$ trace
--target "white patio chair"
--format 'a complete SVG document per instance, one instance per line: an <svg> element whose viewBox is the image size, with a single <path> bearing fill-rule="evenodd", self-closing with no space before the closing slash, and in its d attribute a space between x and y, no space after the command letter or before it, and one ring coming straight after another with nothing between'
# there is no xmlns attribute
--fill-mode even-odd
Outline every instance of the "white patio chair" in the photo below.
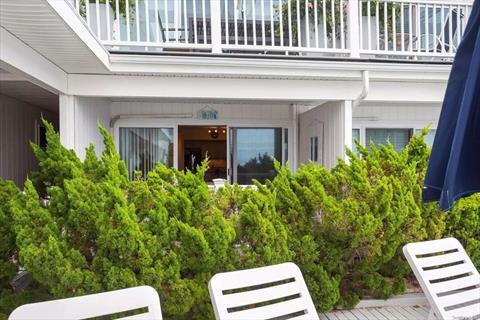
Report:
<svg viewBox="0 0 480 320"><path fill-rule="evenodd" d="M161 308L158 293L152 287L146 286L137 287L95 294L63 299L29 304L23 305L14 310L9 317L9 320L46 320L84 319L96 317L116 314L124 312L148 308L148 311L140 310L144 313L132 315L122 319L127 319L162 320Z"/></svg>
<svg viewBox="0 0 480 320"><path fill-rule="evenodd" d="M457 319L480 319L480 277L478 272L458 240L454 238L445 239L413 243L408 244L403 247L403 252L423 290L430 304L431 309L430 314L428 319L440 319L444 320Z"/></svg>
<svg viewBox="0 0 480 320"><path fill-rule="evenodd" d="M226 180L221 178L215 178L217 179L212 179L212 180L214 187L214 191L218 191L220 188L224 188L225 186Z"/></svg>
<svg viewBox="0 0 480 320"><path fill-rule="evenodd" d="M318 320L319 318L300 270L294 263L285 263L276 265L252 269L217 274L213 276L209 283L209 291L215 314L217 320L235 320L280 319L299 319Z"/></svg>

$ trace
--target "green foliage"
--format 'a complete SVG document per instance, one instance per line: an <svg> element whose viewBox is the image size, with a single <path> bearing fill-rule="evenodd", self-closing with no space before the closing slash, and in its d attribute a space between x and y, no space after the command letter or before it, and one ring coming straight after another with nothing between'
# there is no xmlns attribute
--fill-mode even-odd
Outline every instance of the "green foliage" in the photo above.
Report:
<svg viewBox="0 0 480 320"><path fill-rule="evenodd" d="M86 14L87 10L86 6L87 4L94 5L98 2L98 4L103 4L108 3L113 12L113 18L117 18L117 4L118 2L118 12L120 15L120 17L126 17L127 13L126 14L127 3L128 5L128 9L130 17L130 21L135 21L135 1L130 0L130 1L126 0L79 0L79 12L82 17L86 18ZM92 10L90 7L90 15L92 15Z"/></svg>
<svg viewBox="0 0 480 320"><path fill-rule="evenodd" d="M0 179L0 296L3 297L9 295L10 291L10 281L16 273L17 267L14 261L16 255L15 234L11 224L12 218L9 202L12 198L16 197L20 192L13 182L11 182ZM6 310L12 308L16 304L3 298L0 301L0 320L2 316L6 318Z"/></svg>
<svg viewBox="0 0 480 320"><path fill-rule="evenodd" d="M337 303L351 307L361 298L367 296L386 298L405 289L404 279L410 271L401 253L401 247L406 243L425 239L429 236L440 237L443 231L443 215L433 207L421 205L421 187L428 157L428 150L422 137L413 137L407 148L398 154L390 144L378 148L372 145L369 150L358 144L359 156L348 150L350 164L340 161L334 169L330 170L311 164L301 166L295 174L284 168L280 169L277 177L266 186L277 195L277 209L288 229L291 250L295 253L294 261L302 268L319 310L328 310ZM436 226L436 230L428 230L431 226Z"/></svg>
<svg viewBox="0 0 480 320"><path fill-rule="evenodd" d="M308 20L310 25L314 25L315 19L320 23L325 19L327 35L330 40L339 38L341 31L341 16L344 20L348 14L348 1L344 1L343 4L338 0L292 0L288 2L284 2L281 6L276 5L275 8L278 12L275 14L281 17L283 30L280 29L280 25L275 27L275 34L278 36L282 34L286 36L291 34L293 45L297 45L300 33L297 27L305 28L305 22L308 11ZM363 1L362 10L362 15L367 17L369 12L371 17L376 17L378 13L380 23L379 27L381 35L381 41L383 41L386 25L389 42L393 40L393 24L394 18L399 22L402 8L399 3L372 0L367 3ZM332 34L335 29L336 34ZM299 23L298 19L302 20Z"/></svg>
<svg viewBox="0 0 480 320"><path fill-rule="evenodd" d="M73 150L68 150L62 147L59 136L54 130L53 125L42 119L43 124L46 128L46 134L47 146L44 150L39 146L31 142L31 146L40 166L40 171L32 173L32 181L41 195L46 195L46 189L54 185L63 186L63 181L72 177L73 177L73 170L80 165L80 161Z"/></svg>
<svg viewBox="0 0 480 320"><path fill-rule="evenodd" d="M9 312L18 306L27 303L49 299L48 293L42 286L35 282L31 283L28 289L20 293L14 294L11 287L10 283L19 268L18 261L18 249L16 245L16 235L12 224L13 216L11 208L11 202L21 195L20 191L13 182L7 181L0 179L0 319L6 319Z"/></svg>
<svg viewBox="0 0 480 320"><path fill-rule="evenodd" d="M7 181L0 179L0 288L2 289L8 287L8 283L9 281L15 273L16 269L13 259L15 258L16 253L15 238L15 234L11 224L12 218L9 201L19 195L20 192L13 182Z"/></svg>
<svg viewBox="0 0 480 320"><path fill-rule="evenodd" d="M340 23L339 19L341 10L340 1L336 0L290 0L292 1L282 3L281 7L277 6L276 10L281 11L281 15L283 30L283 35L287 35L291 34L292 38L293 44L297 45L298 38L301 32L298 31L298 26L304 23L303 20L306 16L308 7L308 18L311 24L314 24L315 16L319 22L325 14L328 36L335 39L340 33ZM280 35L281 33L280 26L276 26L275 35ZM331 34L335 27L337 34L331 36ZM344 15L348 10L344 5L343 11ZM301 21L298 21L299 17Z"/></svg>
<svg viewBox="0 0 480 320"><path fill-rule="evenodd" d="M129 180L125 164L121 159L107 130L99 128L104 139L105 149L99 158L92 145L87 150L83 162L73 152L64 148L52 127L46 122L48 147L44 150L33 144L41 168L26 181L23 193L12 183L0 180L0 319L21 303L86 294L146 284L156 288L161 297L163 311L167 319L214 319L208 292L208 281L215 273L292 261L300 266L318 311L328 310L336 305L353 306L359 299L370 296L385 298L403 291L410 272L401 252L402 246L409 242L454 235L463 242L476 265L480 265L480 199L477 195L463 200L448 214L441 214L435 204L423 205L421 201L422 186L428 160L429 152L422 135L413 137L408 146L398 154L391 145L367 148L357 145L359 156L349 151L350 163L342 161L332 170L311 163L302 166L294 173L276 163L277 174L275 178L245 189L237 185L228 185L213 194L203 179L209 163L203 163L195 173L175 169L159 164L145 177ZM9 282L20 266L31 272L34 282L20 294L12 294Z"/></svg>
<svg viewBox="0 0 480 320"><path fill-rule="evenodd" d="M48 147L44 150L34 146L40 169L35 175L35 184L27 179L23 195L19 195L10 206L20 262L32 274L35 281L46 287L53 297L67 297L146 284L155 287L162 296L162 306L167 315L173 318L205 319L212 316L206 283L214 273L235 268L233 242L235 238L235 229L213 205L212 195L204 181L207 164L202 165L197 174L170 169L162 165L157 166L145 180L130 181L124 164L115 148L112 138L104 128L99 128L104 139L105 149L99 159L96 155L92 146L88 148L83 162L78 159L74 153L61 146L58 136L51 126L47 126ZM48 204L44 205L43 196L48 196Z"/></svg>
<svg viewBox="0 0 480 320"><path fill-rule="evenodd" d="M446 236L455 237L461 241L467 253L477 268L480 269L480 194L476 194L466 198L460 199L446 216Z"/></svg>

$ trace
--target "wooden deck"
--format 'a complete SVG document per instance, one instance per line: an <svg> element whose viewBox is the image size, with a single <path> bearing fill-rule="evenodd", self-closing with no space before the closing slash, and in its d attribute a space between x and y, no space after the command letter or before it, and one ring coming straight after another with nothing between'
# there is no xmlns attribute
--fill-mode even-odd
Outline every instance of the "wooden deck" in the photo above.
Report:
<svg viewBox="0 0 480 320"><path fill-rule="evenodd" d="M320 319L323 320L425 320L428 318L429 308L425 306L387 306L383 307L362 308L350 310L340 310L324 314L320 314Z"/></svg>

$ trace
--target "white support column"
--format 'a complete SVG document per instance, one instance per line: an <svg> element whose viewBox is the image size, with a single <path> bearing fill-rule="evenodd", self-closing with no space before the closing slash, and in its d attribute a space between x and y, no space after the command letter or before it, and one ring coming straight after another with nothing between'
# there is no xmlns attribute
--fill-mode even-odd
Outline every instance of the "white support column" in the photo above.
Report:
<svg viewBox="0 0 480 320"><path fill-rule="evenodd" d="M348 0L347 24L347 32L348 46L350 50L350 56L354 58L360 58L360 35L359 31L360 27L360 21L359 14L360 16L359 7L359 0Z"/></svg>
<svg viewBox="0 0 480 320"><path fill-rule="evenodd" d="M343 129L343 138L344 136L343 142L344 146L343 150L343 156L344 160L348 162L349 160L346 154L346 148L352 149L352 143L353 113L353 101L349 100L345 100L343 104Z"/></svg>
<svg viewBox="0 0 480 320"><path fill-rule="evenodd" d="M218 54L222 52L221 45L221 41L222 37L221 32L221 10L220 1L215 0L210 2L211 10L211 29L212 49L212 53Z"/></svg>
<svg viewBox="0 0 480 320"><path fill-rule="evenodd" d="M59 117L60 137L62 145L67 148L75 150L75 100L74 96L61 94L59 96Z"/></svg>

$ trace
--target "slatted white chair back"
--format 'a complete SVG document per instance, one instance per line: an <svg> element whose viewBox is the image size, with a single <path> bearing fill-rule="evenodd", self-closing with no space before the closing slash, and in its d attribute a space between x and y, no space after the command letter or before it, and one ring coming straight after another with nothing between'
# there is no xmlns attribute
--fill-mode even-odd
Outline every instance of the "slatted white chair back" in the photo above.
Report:
<svg viewBox="0 0 480 320"><path fill-rule="evenodd" d="M276 265L252 269L216 274L211 279L209 285L210 296L217 320L234 320L283 319L299 319L318 320L319 318L300 270L294 263L285 263Z"/></svg>
<svg viewBox="0 0 480 320"><path fill-rule="evenodd" d="M215 178L217 179L212 179L214 187L214 191L218 191L218 189L226 187L225 186L226 180L221 178Z"/></svg>
<svg viewBox="0 0 480 320"><path fill-rule="evenodd" d="M462 246L458 240L454 238L445 239L413 243L408 244L403 247L403 252L423 290L431 306L430 320L436 317L443 320L458 319L480 319L480 277L478 272Z"/></svg>
<svg viewBox="0 0 480 320"><path fill-rule="evenodd" d="M150 320L162 320L161 308L158 293L152 287L146 286L137 287L107 292L70 298L29 304L23 305L14 310L9 317L9 320L46 320L85 319L116 314L141 309L139 314L128 316L121 319Z"/></svg>

